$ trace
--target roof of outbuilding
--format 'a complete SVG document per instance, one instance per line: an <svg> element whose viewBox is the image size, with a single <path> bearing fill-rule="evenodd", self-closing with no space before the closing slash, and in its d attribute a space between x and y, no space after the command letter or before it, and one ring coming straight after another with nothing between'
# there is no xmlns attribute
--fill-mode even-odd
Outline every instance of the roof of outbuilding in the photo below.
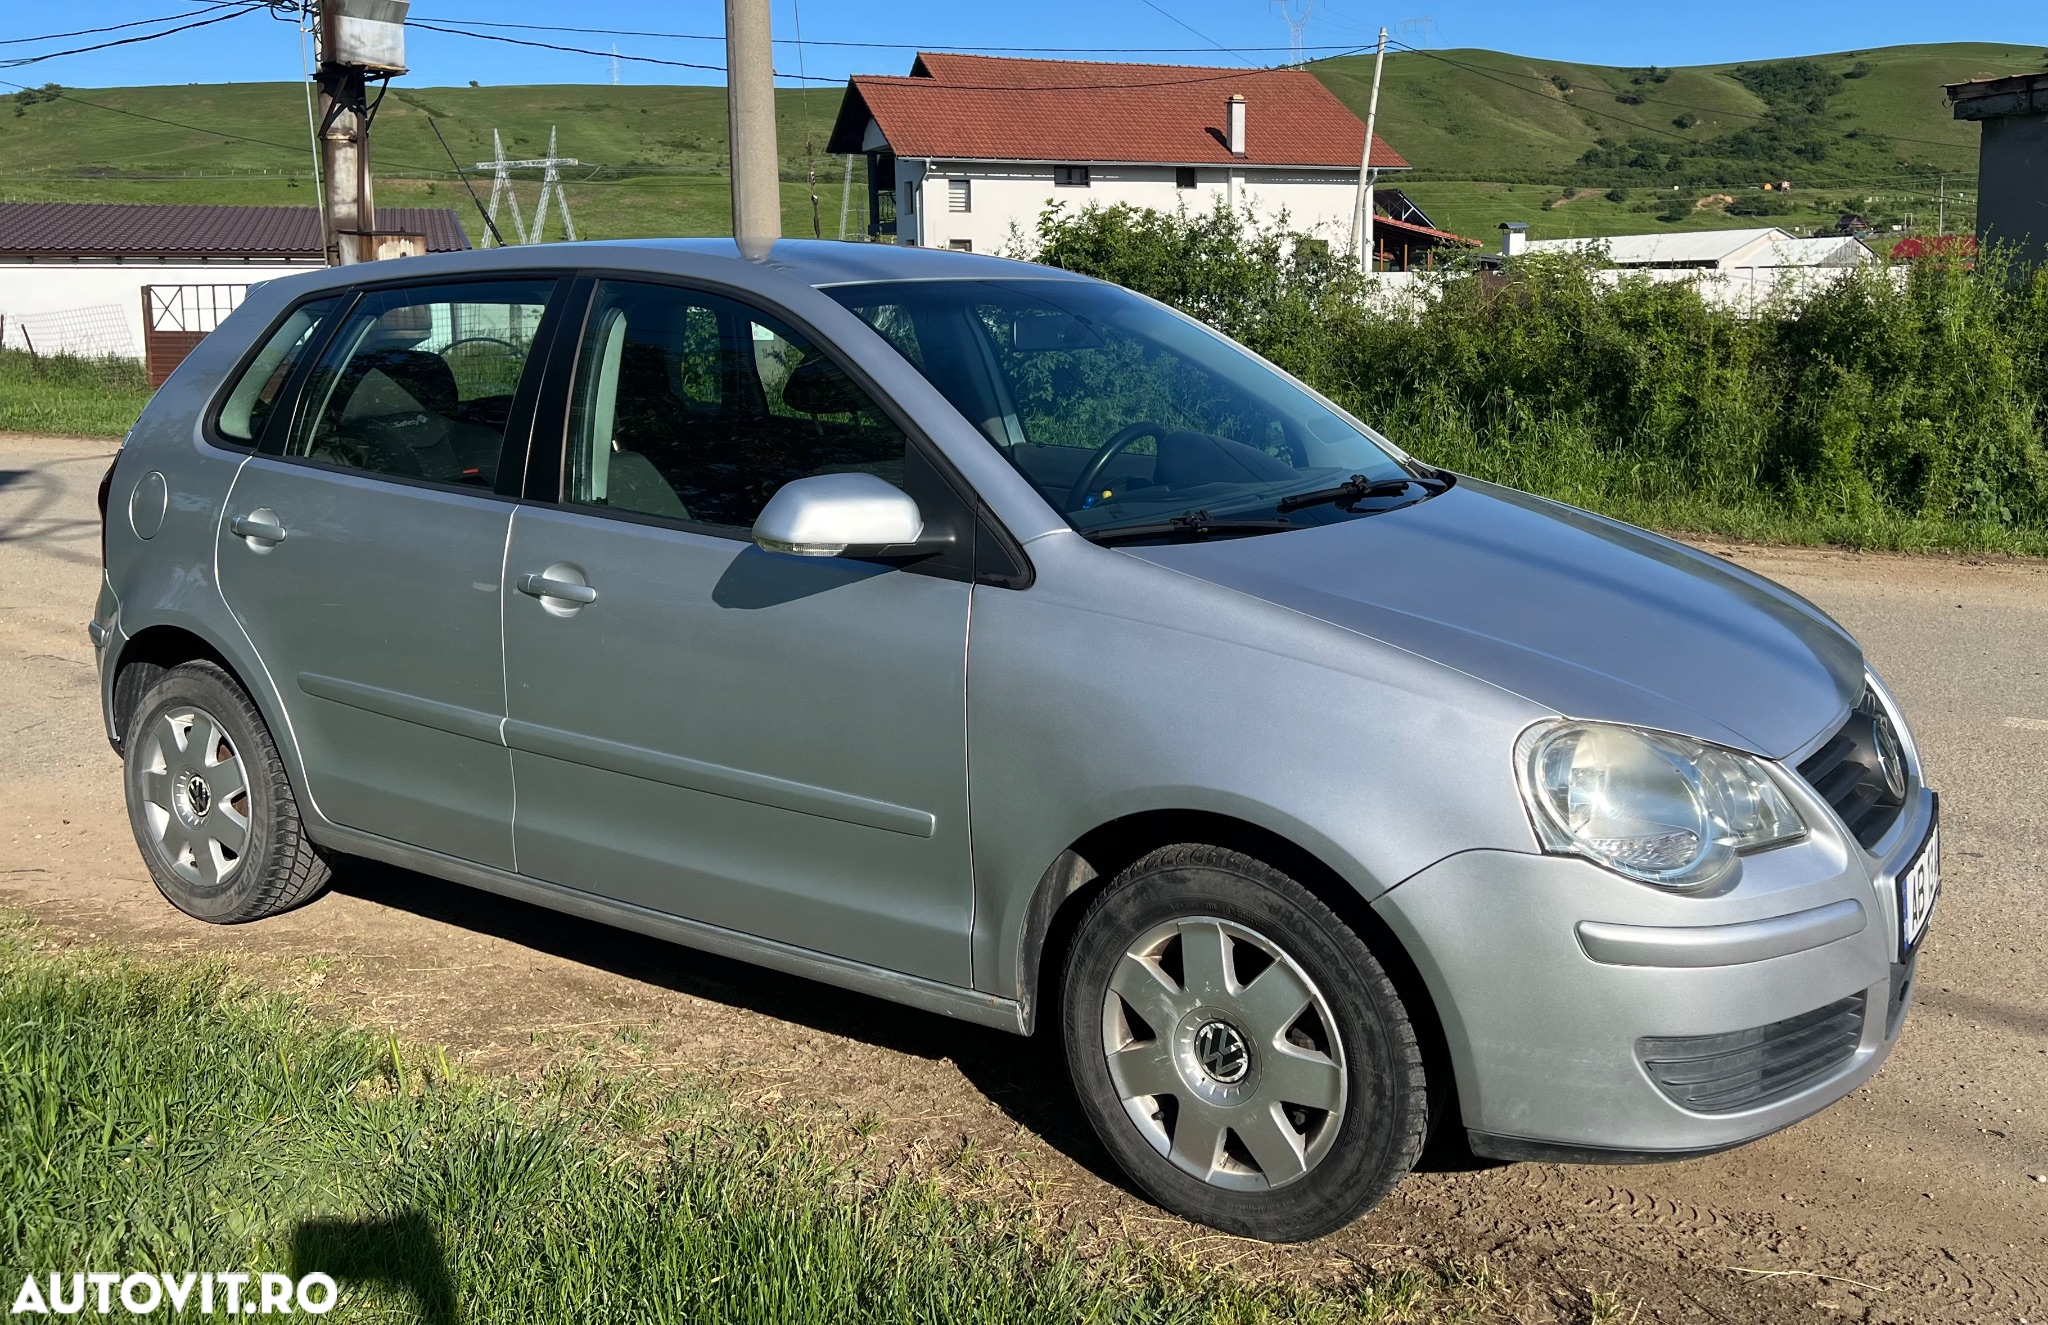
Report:
<svg viewBox="0 0 2048 1325"><path fill-rule="evenodd" d="M0 255L22 257L319 258L323 250L319 216L315 207L99 203L29 202L0 204ZM452 208L379 208L379 229L426 235L429 252L445 252L471 247Z"/></svg>
<svg viewBox="0 0 2048 1325"><path fill-rule="evenodd" d="M860 152L871 119L897 156L979 160L1322 167L1357 167L1364 147L1364 125L1317 77L1304 71L1087 62L921 53L908 77L859 75L850 79L827 151L837 154ZM1246 154L1233 155L1227 144L1226 107L1233 94L1247 99ZM1381 169L1407 169L1408 162L1376 136L1372 164Z"/></svg>

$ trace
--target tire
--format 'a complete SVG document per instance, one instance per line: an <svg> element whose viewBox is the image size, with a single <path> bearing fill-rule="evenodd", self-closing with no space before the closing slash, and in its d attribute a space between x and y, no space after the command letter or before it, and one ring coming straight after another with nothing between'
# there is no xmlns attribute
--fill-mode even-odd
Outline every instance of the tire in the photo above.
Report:
<svg viewBox="0 0 2048 1325"><path fill-rule="evenodd" d="M210 662L189 662L171 669L142 696L124 738L124 786L132 830L157 888L176 908L198 919L217 924L241 923L281 913L317 897L331 879L328 865L305 835L295 797L276 747L255 704L229 674Z"/></svg>
<svg viewBox="0 0 2048 1325"><path fill-rule="evenodd" d="M1099 1138L1140 1189L1166 1209L1226 1232L1273 1242L1303 1242L1339 1229L1374 1207L1412 1169L1426 1139L1429 1109L1422 1055L1410 1018L1385 970L1358 936L1301 883L1249 856L1206 845L1177 845L1154 851L1125 870L1087 907L1067 955L1061 1017L1068 1062L1081 1103Z"/></svg>

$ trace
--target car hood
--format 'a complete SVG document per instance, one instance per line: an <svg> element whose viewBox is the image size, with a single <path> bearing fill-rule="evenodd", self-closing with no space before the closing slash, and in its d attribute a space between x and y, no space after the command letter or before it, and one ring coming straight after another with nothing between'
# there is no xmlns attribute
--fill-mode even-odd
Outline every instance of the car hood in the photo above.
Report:
<svg viewBox="0 0 2048 1325"><path fill-rule="evenodd" d="M1826 614L1792 592L1706 554L1614 521L1494 485L1463 479L1431 500L1382 514L1276 535L1124 550L1150 562L1273 602L1480 678L1568 716L1640 724L1780 759L1808 745L1861 696L1865 667L1858 643Z"/></svg>

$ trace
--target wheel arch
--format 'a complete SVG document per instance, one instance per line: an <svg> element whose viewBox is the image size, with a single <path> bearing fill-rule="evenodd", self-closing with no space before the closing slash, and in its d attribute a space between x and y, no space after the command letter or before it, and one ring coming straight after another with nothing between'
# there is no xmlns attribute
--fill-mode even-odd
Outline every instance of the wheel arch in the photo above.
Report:
<svg viewBox="0 0 2048 1325"><path fill-rule="evenodd" d="M219 667L255 702L296 786L303 787L302 773L293 732L260 664L246 665L237 661L219 642L182 622L157 622L125 638L112 665L107 701L112 743L117 753L124 753L123 748L129 722L149 689L169 670L186 662L207 661Z"/></svg>
<svg viewBox="0 0 2048 1325"><path fill-rule="evenodd" d="M1409 1012L1422 1047L1429 1092L1432 1130L1439 1119L1458 1117L1455 1078L1445 1030L1430 989L1403 942L1340 872L1315 854L1270 828L1214 811L1163 809L1129 814L1097 826L1060 853L1043 875L1024 918L1019 966L1024 1031L1030 1035L1043 1017L1057 1026L1060 976L1078 921L1096 894L1130 865L1160 847L1181 843L1199 843L1241 852L1291 876L1323 901L1356 933L1383 966Z"/></svg>

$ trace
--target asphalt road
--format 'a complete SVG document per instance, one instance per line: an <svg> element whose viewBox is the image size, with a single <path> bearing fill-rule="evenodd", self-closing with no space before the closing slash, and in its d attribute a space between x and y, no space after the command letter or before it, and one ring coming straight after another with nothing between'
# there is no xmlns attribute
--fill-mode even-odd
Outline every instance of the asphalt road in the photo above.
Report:
<svg viewBox="0 0 2048 1325"><path fill-rule="evenodd" d="M232 930L203 926L172 913L147 883L121 810L118 766L99 732L86 622L99 573L93 490L112 447L102 442L0 435L0 799L0 906L35 917L58 942L99 942L142 953L217 953L348 1018L434 1042L485 1068L523 1072L551 1052L610 1053L628 1032L636 1064L716 1079L765 1104L788 1100L882 1121L878 1163L912 1163L968 1144L997 1157L1011 1197L1081 1229L1115 1229L1255 1268L1316 1278L1351 1260L1449 1254L1486 1261L1503 1280L1517 1319L1585 1319L1598 1292L1628 1320L2048 1322L2048 690L2048 564L1717 547L1812 598L1859 635L1909 712L1944 802L1946 887L1921 964L1919 1001L1900 1048L1875 1080L1823 1115L1750 1147L1701 1161L1642 1169L1523 1165L1420 1173L1356 1227L1306 1248L1272 1251L1206 1235L1123 1192L1062 1092L1045 1086L1055 1064L1026 1043L369 865L344 868L336 892L289 916Z"/></svg>

